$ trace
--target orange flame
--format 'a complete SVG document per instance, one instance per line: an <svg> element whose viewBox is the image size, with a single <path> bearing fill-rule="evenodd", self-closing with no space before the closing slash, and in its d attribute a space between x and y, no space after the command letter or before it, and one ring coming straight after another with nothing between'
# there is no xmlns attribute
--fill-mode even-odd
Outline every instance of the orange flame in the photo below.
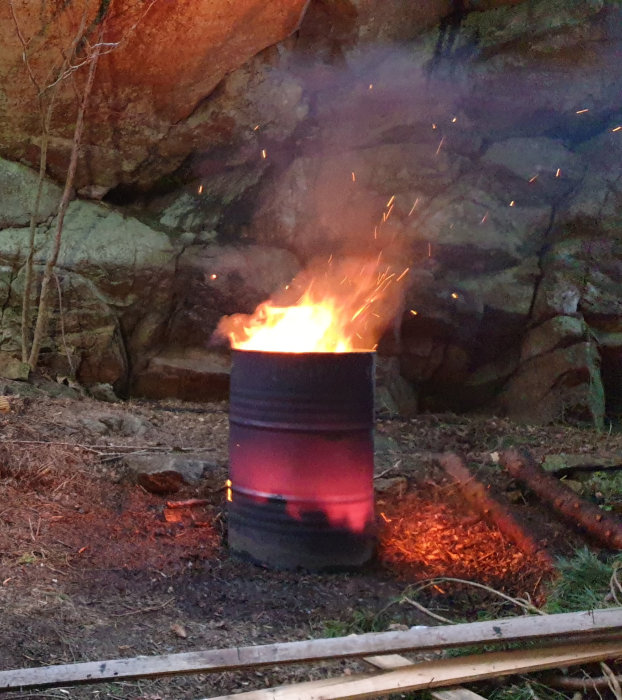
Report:
<svg viewBox="0 0 622 700"><path fill-rule="evenodd" d="M348 259L337 262L331 258L321 269L315 267L298 275L281 293L260 304L252 315L238 314L222 318L217 329L217 334L228 338L233 348L271 352L337 352L373 351L382 333L395 316L401 305L408 268L394 271L391 266L381 262L380 256L375 260Z"/></svg>

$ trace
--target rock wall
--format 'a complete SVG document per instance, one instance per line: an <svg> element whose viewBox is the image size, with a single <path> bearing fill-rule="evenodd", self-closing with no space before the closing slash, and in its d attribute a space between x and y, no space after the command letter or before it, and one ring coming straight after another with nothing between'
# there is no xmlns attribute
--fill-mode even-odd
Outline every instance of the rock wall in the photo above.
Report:
<svg viewBox="0 0 622 700"><path fill-rule="evenodd" d="M97 68L97 78L87 114L83 156L77 176L77 185L100 194L119 183L145 185L176 169L190 151L180 143L188 132L175 126L192 119L194 114L222 79L262 50L291 35L299 23L308 0L250 0L195 2L191 0L114 0L111 4L105 40L112 47L104 52ZM99 0L63 3L13 0L14 15L23 37L37 90L33 86L22 57L22 47L8 2L0 4L0 155L37 163L40 126L37 114L37 92L48 96L58 84L49 157L49 173L62 181L67 164L77 106L76 91L84 83L84 68L62 79L63 54L79 31L84 12L87 40L94 41ZM79 65L82 54L73 63Z"/></svg>
<svg viewBox="0 0 622 700"><path fill-rule="evenodd" d="M109 382L122 392L193 398L218 395L227 384L227 355L208 344L220 315L250 310L316 256L382 251L411 265L411 280L402 315L380 345L383 407L390 412L422 409L490 409L523 420L601 423L622 414L622 129L622 11L616 4L597 0L407 4L362 0L311 0L300 23L304 3L273 3L281 23L268 19L233 57L241 66L215 61L213 71L194 83L185 64L177 87L163 79L161 96L152 101L135 94L154 77L150 68L122 76L133 85L120 116L119 157L108 159L88 145L78 183L84 193L109 191L101 205L76 200L71 206L58 274L63 315L56 313L44 363L56 372L74 371L84 383ZM16 358L31 171L5 160L0 166L0 308L2 312L0 358ZM40 218L38 261L43 262L57 191L48 183ZM35 137L15 129L0 136L4 155L25 158ZM98 100L120 79L103 70ZM224 57L237 36L232 28L218 40ZM62 159L53 159L52 174L62 174ZM298 27L289 39L257 52ZM25 114L15 114L11 124L24 124ZM188 58L197 76L199 58Z"/></svg>

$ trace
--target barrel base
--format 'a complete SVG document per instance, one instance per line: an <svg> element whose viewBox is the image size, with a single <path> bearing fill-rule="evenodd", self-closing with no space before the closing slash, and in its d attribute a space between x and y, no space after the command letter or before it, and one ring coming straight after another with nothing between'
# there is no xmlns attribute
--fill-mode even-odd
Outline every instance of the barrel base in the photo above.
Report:
<svg viewBox="0 0 622 700"><path fill-rule="evenodd" d="M337 572L357 569L370 562L375 552L375 537L356 536L354 543L352 533L331 533L330 538L331 547L339 546L337 550L311 551L301 545L300 538L296 542L290 537L283 541L257 543L254 538L244 534L230 531L229 538L229 546L231 554L236 557L273 570L305 570L317 572ZM317 544L317 538L313 541Z"/></svg>
<svg viewBox="0 0 622 700"><path fill-rule="evenodd" d="M343 571L360 567L371 560L375 552L376 538L373 525L365 532L360 533L339 527L331 527L318 513L299 520L282 515L274 522L274 509L271 505L263 506L254 505L248 513L248 505L239 512L234 506L229 510L228 541L230 550L234 555L259 565L278 570ZM286 517L289 523L282 522Z"/></svg>

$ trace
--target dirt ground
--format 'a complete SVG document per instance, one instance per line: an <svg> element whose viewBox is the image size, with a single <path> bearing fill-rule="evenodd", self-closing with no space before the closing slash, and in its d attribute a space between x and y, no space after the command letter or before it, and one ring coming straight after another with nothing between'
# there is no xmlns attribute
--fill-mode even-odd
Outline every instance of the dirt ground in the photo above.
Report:
<svg viewBox="0 0 622 700"><path fill-rule="evenodd" d="M499 418L423 415L409 421L379 418L376 429L377 508L381 530L377 559L362 571L334 574L270 571L230 557L226 545L227 405L137 401L106 403L76 394L54 397L9 382L4 388L11 411L0 414L0 604L1 611L0 670L294 640L406 625L438 623L402 598L413 583L434 577L460 577L509 593L542 602L553 573L544 563L525 554L464 504L457 489L434 462L430 453L457 450L507 499L552 555L568 554L586 542L581 534L555 520L548 509L511 481L490 455L509 446L527 446L538 457L565 453L612 458L622 453L622 435L573 428L517 426ZM5 697L195 699L326 675L327 666L272 668L254 672L192 675L41 691L8 693ZM171 496L146 492L125 466L126 455L158 452L183 454L192 447L209 454L212 467L198 485L184 486ZM427 588L416 600L435 614L451 620L476 618L481 610L517 615L492 594L446 581ZM171 509L168 500L205 499L201 506ZM332 669L357 668L355 662L338 662ZM587 494L598 501L602 494ZM620 510L619 501L608 506Z"/></svg>

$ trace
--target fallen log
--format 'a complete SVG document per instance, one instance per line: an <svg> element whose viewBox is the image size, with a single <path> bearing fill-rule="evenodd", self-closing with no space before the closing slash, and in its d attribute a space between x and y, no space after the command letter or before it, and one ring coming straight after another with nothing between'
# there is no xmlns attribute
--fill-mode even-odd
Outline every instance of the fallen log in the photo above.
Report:
<svg viewBox="0 0 622 700"><path fill-rule="evenodd" d="M448 648L465 645L561 637L586 639L612 631L618 635L622 626L622 608L605 609L543 616L527 616L469 623L358 635L353 636L190 652L150 657L143 656L119 659L0 671L0 691L22 688L61 686L189 673L207 673L253 667L357 657L405 651Z"/></svg>
<svg viewBox="0 0 622 700"><path fill-rule="evenodd" d="M555 511L567 521L582 528L602 544L611 549L622 550L622 521L605 513L595 505L581 498L573 491L555 478L544 471L535 461L532 455L526 450L514 449L500 452L500 461L511 476L524 484L537 495L540 500L552 506Z"/></svg>
<svg viewBox="0 0 622 700"><path fill-rule="evenodd" d="M487 488L475 477L467 466L463 458L454 453L443 453L437 457L438 463L444 470L458 485L463 496L469 505L482 515L485 520L498 528L500 532L516 545L523 553L540 558L543 564L553 567L553 559L518 522L506 508L494 498Z"/></svg>
<svg viewBox="0 0 622 700"><path fill-rule="evenodd" d="M460 683L470 682L555 668L566 667L614 658L622 655L622 638L616 641L585 644L570 644L559 646L484 653L417 663L395 670L357 678L342 676L339 682L314 681L286 686L215 697L209 700L334 700L361 698L376 698L394 693L450 686Z"/></svg>

